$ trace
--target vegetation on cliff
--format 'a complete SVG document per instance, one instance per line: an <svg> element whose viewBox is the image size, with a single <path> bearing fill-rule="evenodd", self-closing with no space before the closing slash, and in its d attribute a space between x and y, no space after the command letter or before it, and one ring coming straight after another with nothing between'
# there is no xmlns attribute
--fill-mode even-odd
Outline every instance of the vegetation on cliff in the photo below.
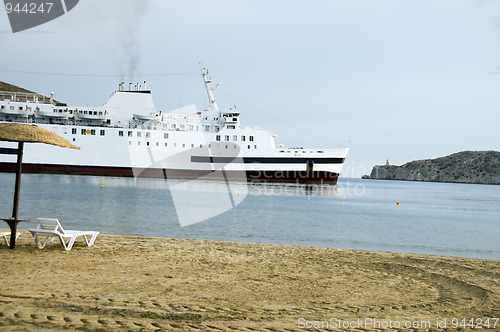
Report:
<svg viewBox="0 0 500 332"><path fill-rule="evenodd" d="M494 151L464 151L444 157L432 159L413 161L400 166L388 165L380 165L374 166L370 175L362 176L367 179L398 180L415 181L448 182L486 184L500 184L500 152Z"/></svg>

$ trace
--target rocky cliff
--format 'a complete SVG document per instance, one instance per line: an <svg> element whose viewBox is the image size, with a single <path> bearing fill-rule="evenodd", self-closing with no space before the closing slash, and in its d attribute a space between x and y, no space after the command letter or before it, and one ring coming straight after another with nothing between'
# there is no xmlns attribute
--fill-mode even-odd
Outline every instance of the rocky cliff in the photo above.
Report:
<svg viewBox="0 0 500 332"><path fill-rule="evenodd" d="M376 165L369 176L366 175L362 178L369 179L398 180L417 181L448 182L486 184L500 184L500 152L494 151L464 151L447 156L435 159L412 161L401 166L385 165Z"/></svg>

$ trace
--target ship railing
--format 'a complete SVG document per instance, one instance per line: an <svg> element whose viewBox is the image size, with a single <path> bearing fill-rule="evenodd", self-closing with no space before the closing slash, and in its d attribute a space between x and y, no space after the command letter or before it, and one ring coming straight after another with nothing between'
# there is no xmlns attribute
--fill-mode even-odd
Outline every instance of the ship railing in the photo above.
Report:
<svg viewBox="0 0 500 332"><path fill-rule="evenodd" d="M47 97L36 93L15 92L11 91L0 91L0 100L4 100L22 102L31 102L50 103L50 98Z"/></svg>

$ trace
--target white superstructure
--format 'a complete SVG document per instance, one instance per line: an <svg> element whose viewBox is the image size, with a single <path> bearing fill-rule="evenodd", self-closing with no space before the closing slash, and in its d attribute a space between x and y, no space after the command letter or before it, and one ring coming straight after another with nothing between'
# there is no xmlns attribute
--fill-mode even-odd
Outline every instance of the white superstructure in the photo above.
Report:
<svg viewBox="0 0 500 332"><path fill-rule="evenodd" d="M62 149L48 145L38 144L26 144L22 171L29 172L123 176L141 176L183 178L195 178L223 168L225 178L244 171L248 180L257 180L314 183L336 183L348 150L347 148L331 149L284 148L275 144L276 135L267 130L240 126L240 112L234 107L220 111L213 93L214 86L203 67L202 72L209 100L208 110L196 111L194 105L168 112L157 109L154 105L151 92L144 86L130 84L127 90L123 81L104 105L97 107L73 107L60 103L54 105L53 100L36 94L0 92L0 122L18 122L34 124L52 131L78 146L81 150ZM0 171L12 171L15 165L17 144L8 142L0 142Z"/></svg>

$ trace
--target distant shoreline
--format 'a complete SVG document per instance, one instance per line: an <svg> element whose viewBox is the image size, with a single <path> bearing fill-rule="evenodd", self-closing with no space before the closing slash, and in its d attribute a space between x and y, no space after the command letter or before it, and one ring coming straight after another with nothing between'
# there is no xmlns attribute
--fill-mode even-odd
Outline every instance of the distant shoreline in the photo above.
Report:
<svg viewBox="0 0 500 332"><path fill-rule="evenodd" d="M484 185L497 186L500 184L494 183L482 183L462 182L444 181L424 180L420 180L400 179L388 179L376 178L372 178L368 175L363 175L360 179L366 180L387 181L398 181L409 182L413 182L420 183L418 182L433 183L453 184L474 185Z"/></svg>
<svg viewBox="0 0 500 332"><path fill-rule="evenodd" d="M454 183L479 184L500 185L500 152L494 151L464 151L440 158L413 161L400 166L391 165L388 161L385 165L377 165L373 167L371 174L362 176L362 179L389 180L414 181L431 182Z"/></svg>

